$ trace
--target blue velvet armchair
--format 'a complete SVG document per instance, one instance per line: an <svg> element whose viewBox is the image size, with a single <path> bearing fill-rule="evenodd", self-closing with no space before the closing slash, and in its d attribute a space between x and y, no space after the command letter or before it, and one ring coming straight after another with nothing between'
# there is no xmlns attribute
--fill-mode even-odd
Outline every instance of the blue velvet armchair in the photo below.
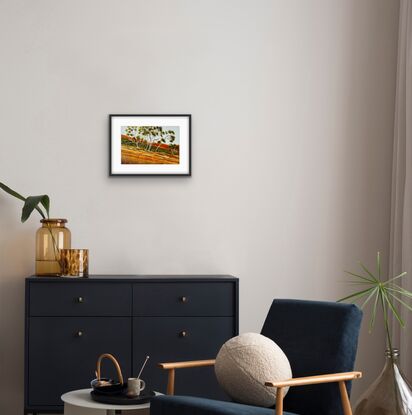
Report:
<svg viewBox="0 0 412 415"><path fill-rule="evenodd" d="M352 415L349 399L352 380L361 377L361 373L353 371L356 356L358 337L363 312L355 305L338 303L295 300L274 300L262 329L261 334L272 339L281 347L289 359L294 378L275 383L268 379L265 387L277 387L277 399L276 408L263 408L231 402L226 402L196 397L174 396L174 386L175 370L185 368L214 365L214 360L168 363L163 363L159 366L168 371L168 395L156 397L151 404L151 415L275 415ZM283 400L283 388L290 386L289 391Z"/></svg>

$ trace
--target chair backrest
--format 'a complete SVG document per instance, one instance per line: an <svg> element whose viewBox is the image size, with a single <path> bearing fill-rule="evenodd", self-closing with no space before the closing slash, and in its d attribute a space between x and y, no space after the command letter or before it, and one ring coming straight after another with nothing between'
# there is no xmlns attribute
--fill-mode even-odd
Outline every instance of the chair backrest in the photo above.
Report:
<svg viewBox="0 0 412 415"><path fill-rule="evenodd" d="M294 377L353 371L355 362L359 332L362 316L362 312L356 305L330 302L307 301L297 300L274 300L268 314L261 332L265 336L270 338L280 346L289 359ZM303 415L342 415L342 410L338 383L325 384L295 387L289 389L284 401L284 410ZM350 393L350 383L347 389Z"/></svg>

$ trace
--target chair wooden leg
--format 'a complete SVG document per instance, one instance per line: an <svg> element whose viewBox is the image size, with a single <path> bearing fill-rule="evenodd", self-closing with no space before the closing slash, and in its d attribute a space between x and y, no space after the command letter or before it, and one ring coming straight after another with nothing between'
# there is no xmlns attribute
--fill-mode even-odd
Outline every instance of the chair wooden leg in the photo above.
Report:
<svg viewBox="0 0 412 415"><path fill-rule="evenodd" d="M282 387L278 387L276 391L276 410L275 415L283 415L283 389Z"/></svg>
<svg viewBox="0 0 412 415"><path fill-rule="evenodd" d="M339 382L339 386L341 397L341 399L343 410L344 415L352 415L352 412L350 403L347 391L346 385L344 381L340 381L342 382Z"/></svg>
<svg viewBox="0 0 412 415"><path fill-rule="evenodd" d="M175 379L175 369L169 369L168 374L167 394L168 395L174 395Z"/></svg>

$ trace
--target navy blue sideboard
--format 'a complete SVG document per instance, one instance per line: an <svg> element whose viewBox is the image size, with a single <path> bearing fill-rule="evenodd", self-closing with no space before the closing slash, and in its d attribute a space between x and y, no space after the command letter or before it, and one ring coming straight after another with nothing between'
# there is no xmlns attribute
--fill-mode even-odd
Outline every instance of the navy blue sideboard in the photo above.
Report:
<svg viewBox="0 0 412 415"><path fill-rule="evenodd" d="M125 378L136 375L146 355L151 355L143 376L149 389L166 392L167 374L156 367L158 362L214 358L222 344L230 338L238 334L238 279L228 275L159 275L155 276L93 275L86 279L68 279L55 277L30 277L26 279L25 344L25 413L47 413L62 412L61 394L71 390L90 387L89 381L94 377L97 357L103 353L112 353L119 361ZM212 368L181 370L176 379L176 393L216 398L222 398ZM102 370L102 376L117 377L109 362L104 362Z"/></svg>

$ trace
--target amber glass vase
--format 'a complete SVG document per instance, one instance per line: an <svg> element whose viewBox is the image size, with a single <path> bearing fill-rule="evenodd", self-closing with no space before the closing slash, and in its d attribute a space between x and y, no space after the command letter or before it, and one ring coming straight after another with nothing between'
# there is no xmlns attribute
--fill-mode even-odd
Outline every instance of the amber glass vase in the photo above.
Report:
<svg viewBox="0 0 412 415"><path fill-rule="evenodd" d="M396 349L388 350L385 351L386 360L385 365L380 375L375 381L360 398L355 409L354 415L408 415L412 414L412 390L410 384L401 371L398 365L399 351Z"/></svg>
<svg viewBox="0 0 412 415"><path fill-rule="evenodd" d="M60 262L59 264L60 255L59 253L60 249L71 249L71 232L65 225L68 221L65 219L41 219L42 226L37 230L36 237L36 275L41 276L57 276L61 275Z"/></svg>

